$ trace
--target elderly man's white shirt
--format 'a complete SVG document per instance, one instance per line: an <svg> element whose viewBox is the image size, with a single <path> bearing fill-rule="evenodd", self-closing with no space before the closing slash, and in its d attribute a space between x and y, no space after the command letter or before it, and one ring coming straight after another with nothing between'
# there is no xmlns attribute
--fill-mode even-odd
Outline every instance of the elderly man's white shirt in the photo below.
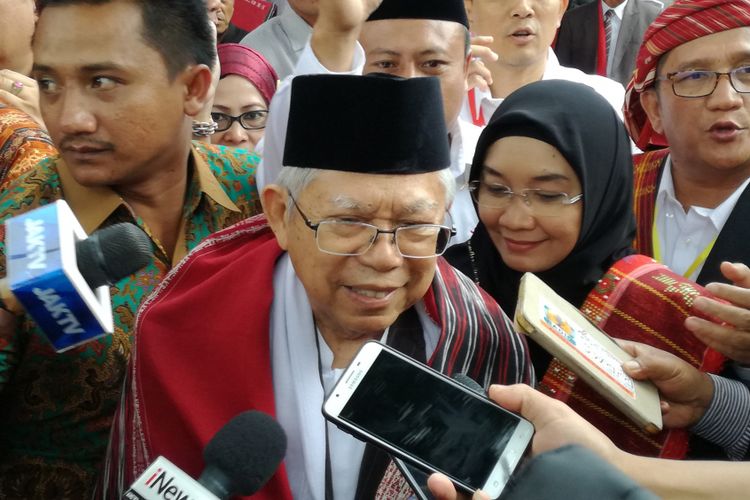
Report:
<svg viewBox="0 0 750 500"><path fill-rule="evenodd" d="M597 75L589 75L575 68L561 66L551 47L548 51L548 57L542 80L548 80L555 79L571 81L581 83L590 87L605 98L613 107L621 119L623 118L622 110L624 102L625 90L621 84L608 78ZM487 122L502 102L504 98L493 98L489 91L482 91L477 88L475 92L475 100L480 103L481 109L484 117ZM461 118L473 123L469 102L465 99L461 112Z"/></svg>
<svg viewBox="0 0 750 500"><path fill-rule="evenodd" d="M325 500L326 435L329 443L333 495L337 500L354 498L358 482L360 467L365 447L364 443L326 422L321 412L324 396L330 393L344 369L332 369L333 353L316 329L310 304L303 286L297 277L288 254L284 254L277 262L273 278L274 294L270 317L270 334L274 395L277 419L287 435L287 449L285 465L292 494L295 499ZM425 359L429 359L436 348L440 333L439 327L429 317L421 301L416 306L425 341ZM388 329L380 340L387 341Z"/></svg>
<svg viewBox="0 0 750 500"><path fill-rule="evenodd" d="M294 76L321 74L362 75L366 58L363 49L357 42L351 71L344 72L330 72L317 58L309 42L302 51L293 75L284 79L273 98L271 103L264 137L256 149L262 150L262 156L256 175L256 181L259 191L277 179L283 165L283 156L291 97L291 83ZM451 240L451 244L461 243L469 239L478 221L466 184L472 159L481 128L459 118L449 132L451 137L450 157L451 161L451 171L457 183L456 198L450 210L451 219L457 231L456 236Z"/></svg>

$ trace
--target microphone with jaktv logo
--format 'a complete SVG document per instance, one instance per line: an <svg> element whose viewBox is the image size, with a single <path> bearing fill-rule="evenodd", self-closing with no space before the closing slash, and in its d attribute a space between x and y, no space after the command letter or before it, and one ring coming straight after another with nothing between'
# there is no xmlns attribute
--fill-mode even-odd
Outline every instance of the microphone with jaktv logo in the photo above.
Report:
<svg viewBox="0 0 750 500"><path fill-rule="evenodd" d="M135 225L127 223L116 224L95 232L88 238L65 201L58 201L12 218L5 222L6 238L6 278L0 281L0 295L5 309L18 314L25 310L34 320L57 351L61 352L112 332L114 328L109 290L109 285L135 272L149 263L152 257L152 247L149 237Z"/></svg>
<svg viewBox="0 0 750 500"><path fill-rule="evenodd" d="M273 475L283 459L286 451L286 436L279 424L271 417L259 411L247 411L236 416L220 429L206 446L203 455L206 467L197 481L164 457L158 457L123 495L121 499L134 500L224 500L236 495L248 496L258 492Z"/></svg>

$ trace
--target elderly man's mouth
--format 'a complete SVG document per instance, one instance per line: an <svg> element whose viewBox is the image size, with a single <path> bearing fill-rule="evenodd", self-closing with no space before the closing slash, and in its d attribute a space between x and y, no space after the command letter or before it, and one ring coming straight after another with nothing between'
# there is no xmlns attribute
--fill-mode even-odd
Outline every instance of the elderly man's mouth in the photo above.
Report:
<svg viewBox="0 0 750 500"><path fill-rule="evenodd" d="M366 300L373 300L377 301L382 300L387 300L396 290L396 288L388 287L353 287L347 286L346 288L356 297Z"/></svg>

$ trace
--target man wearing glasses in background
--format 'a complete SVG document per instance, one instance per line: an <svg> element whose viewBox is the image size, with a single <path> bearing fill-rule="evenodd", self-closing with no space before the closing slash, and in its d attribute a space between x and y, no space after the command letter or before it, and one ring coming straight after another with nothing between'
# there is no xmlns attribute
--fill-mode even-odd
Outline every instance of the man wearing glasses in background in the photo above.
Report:
<svg viewBox="0 0 750 500"><path fill-rule="evenodd" d="M455 192L439 81L435 78L403 79L387 75L369 76L315 75L294 78L281 176L262 193L266 216L253 217L221 233L191 254L165 287L160 288L140 311L132 374L110 448L122 452L110 462L125 473L141 473L149 463L136 457L164 455L193 477L202 470L201 451L214 431L239 412L252 408L275 415L289 438L284 465L254 499L321 498L372 498L383 481L393 487L404 481L385 455L324 422L320 409L325 396L359 348L368 340L379 339L447 374L467 373L485 387L489 383L533 382L525 344L495 302L441 258L454 229L442 224ZM130 484L134 477L121 477L121 484Z"/></svg>
<svg viewBox="0 0 750 500"><path fill-rule="evenodd" d="M742 263L750 263L750 249L746 235L750 213L750 41L750 0L678 0L658 17L647 31L637 59L635 74L628 87L625 108L626 124L633 140L644 151L652 145L669 144L669 148L650 152L635 157L635 204L638 227L636 246L640 253L651 255L674 270L702 284L720 281L734 284L710 284L708 289L727 303L702 298L695 301L694 307L720 320L713 323L693 317L687 319L686 327L705 343L735 361L728 370L730 376L750 382L750 272ZM732 441L731 425L747 421L750 409L736 407L705 424L715 427L716 441L732 455L732 447L744 444Z"/></svg>

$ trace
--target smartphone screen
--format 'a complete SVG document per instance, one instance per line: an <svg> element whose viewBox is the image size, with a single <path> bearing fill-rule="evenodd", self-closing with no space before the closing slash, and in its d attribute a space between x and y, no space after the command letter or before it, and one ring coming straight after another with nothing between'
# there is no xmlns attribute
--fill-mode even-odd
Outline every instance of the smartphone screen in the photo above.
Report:
<svg viewBox="0 0 750 500"><path fill-rule="evenodd" d="M503 455L519 423L527 423L516 415L503 410L468 390L455 385L440 375L392 353L384 347L377 355L338 414L339 419L367 432L409 457L417 459L473 489L483 488L500 463L504 462ZM528 437L508 465L507 476L511 473L517 460L524 451L532 432L529 428Z"/></svg>

